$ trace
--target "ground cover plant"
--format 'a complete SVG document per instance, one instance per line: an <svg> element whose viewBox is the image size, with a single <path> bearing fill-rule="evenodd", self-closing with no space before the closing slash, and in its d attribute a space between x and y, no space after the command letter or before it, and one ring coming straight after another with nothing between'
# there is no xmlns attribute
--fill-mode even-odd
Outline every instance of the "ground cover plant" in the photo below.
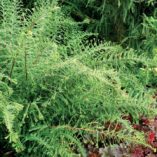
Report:
<svg viewBox="0 0 157 157"><path fill-rule="evenodd" d="M76 156L87 157L112 156L129 156L133 157L156 156L157 142L156 134L157 124L156 94L157 64L156 36L157 31L156 26L157 21L156 16L155 1L133 1L129 0L123 1L92 1L66 1L48 0L44 1L40 0L34 1L4 0L0 0L0 156L38 157L71 157ZM141 10L137 9L142 6ZM115 10L112 15L112 10Z"/></svg>

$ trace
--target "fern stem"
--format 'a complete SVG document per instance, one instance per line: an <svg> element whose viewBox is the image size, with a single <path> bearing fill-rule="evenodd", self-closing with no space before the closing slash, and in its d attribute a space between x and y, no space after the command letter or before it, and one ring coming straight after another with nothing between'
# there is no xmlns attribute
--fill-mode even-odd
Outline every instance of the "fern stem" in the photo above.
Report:
<svg viewBox="0 0 157 157"><path fill-rule="evenodd" d="M15 61L15 57L12 62L10 73L9 76L11 80L12 76L12 75L15 64L16 60ZM12 82L9 80L8 84L10 84Z"/></svg>
<svg viewBox="0 0 157 157"><path fill-rule="evenodd" d="M25 75L26 81L28 79L28 75L27 64L27 52L25 50L25 58L24 56L25 60Z"/></svg>

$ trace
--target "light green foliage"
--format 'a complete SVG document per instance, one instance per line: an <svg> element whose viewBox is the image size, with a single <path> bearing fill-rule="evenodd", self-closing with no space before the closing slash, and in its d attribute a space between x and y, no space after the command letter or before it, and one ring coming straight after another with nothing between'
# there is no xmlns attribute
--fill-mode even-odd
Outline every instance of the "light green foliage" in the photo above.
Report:
<svg viewBox="0 0 157 157"><path fill-rule="evenodd" d="M79 133L83 137L92 130L98 134L92 136L99 136L99 130L106 121L121 122L124 127L120 132L107 130L103 132L107 137L113 137L118 141L124 139L130 142L146 145L143 134L134 130L127 121L121 119L122 113L129 113L133 115L135 122L140 114L151 115L156 114L156 109L149 107L153 101L150 94L152 90L146 90L145 87L149 80L147 73L157 63L151 63L149 58L143 55L139 55L135 50L128 48L125 49L118 45L108 42L102 42L93 40L89 42L88 38L96 35L82 31L78 24L65 14L66 10L58 5L56 0L50 1L38 1L32 11L24 9L18 0L1 0L0 3L2 17L0 24L0 66L1 70L0 81L0 117L2 121L0 124L2 128L7 128L7 132L0 132L2 140L8 141L12 144L12 148L18 152L17 156L33 156L49 156L73 156L76 151L86 157L86 153L80 140L76 137ZM128 13L122 9L123 19L125 21ZM117 1L117 7L123 6L124 1ZM127 5L129 11L132 7L133 3L131 0ZM144 66L144 73L140 72ZM92 3L88 1L88 6Z"/></svg>
<svg viewBox="0 0 157 157"><path fill-rule="evenodd" d="M8 102L10 101L6 99L4 95L3 96L1 92L0 94L0 118L2 121L1 126L3 123L6 127L8 132L8 134L5 138L9 140L9 142L13 144L13 146L16 150L17 152L22 150L23 149L22 142L21 144L19 137L20 139L19 131L21 129L17 127L20 127L20 123L16 123L18 122L17 118L19 115L19 114L22 110L23 106L20 104L12 102Z"/></svg>

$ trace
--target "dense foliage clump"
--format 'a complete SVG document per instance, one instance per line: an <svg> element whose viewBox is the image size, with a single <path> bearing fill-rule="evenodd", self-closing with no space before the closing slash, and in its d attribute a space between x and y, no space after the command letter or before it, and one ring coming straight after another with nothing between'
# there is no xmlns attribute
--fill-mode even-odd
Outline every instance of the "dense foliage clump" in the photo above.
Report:
<svg viewBox="0 0 157 157"><path fill-rule="evenodd" d="M59 156L85 156L89 155L86 146L91 144L95 147L118 144L124 142L126 145L134 143L142 147L146 147L154 151L157 147L148 141L145 135L142 122L142 130L137 127L141 117L151 117L156 116L157 112L156 107L156 97L153 96L156 91L156 84L157 72L156 68L157 54L156 44L157 28L155 1L148 1L118 0L114 2L109 0L105 1L87 0L66 1L48 0L44 1L40 0L36 1L0 0L0 94L0 147L1 145L0 155L4 156L11 155L23 157L32 156L58 157ZM155 140L154 129L151 135Z"/></svg>

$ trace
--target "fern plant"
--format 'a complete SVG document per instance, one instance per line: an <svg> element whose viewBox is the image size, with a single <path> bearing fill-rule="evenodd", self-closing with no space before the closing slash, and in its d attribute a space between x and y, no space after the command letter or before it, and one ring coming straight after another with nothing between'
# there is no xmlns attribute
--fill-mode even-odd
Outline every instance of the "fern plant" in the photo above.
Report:
<svg viewBox="0 0 157 157"><path fill-rule="evenodd" d="M1 9L0 36L1 54L0 59L1 75L0 89L1 93L0 108L0 117L2 121L0 127L7 130L0 132L2 140L12 144L12 149L16 151L16 156L43 156L47 157L56 156L72 156L80 154L86 157L86 151L82 142L89 133L94 138L99 139L103 135L107 138L113 138L117 141L125 140L131 143L139 143L148 146L142 133L135 131L127 121L121 118L124 113L134 115L134 121L137 121L139 115L152 115L156 114L156 109L151 106L152 100L151 96L152 90L146 90L145 86L148 83L149 77L146 72L152 73L149 69L155 66L156 63L150 63L150 59L143 55L139 55L135 50L129 48L125 49L118 45L108 42L93 41L89 42L88 38L96 34L84 32L80 24L73 21L70 17L65 14L65 10L59 6L56 0L50 1L37 1L34 8L30 11L26 10L18 0L0 0ZM108 121L123 124L123 128L119 133L115 130L104 130L103 125ZM145 70L141 74L141 68Z"/></svg>

